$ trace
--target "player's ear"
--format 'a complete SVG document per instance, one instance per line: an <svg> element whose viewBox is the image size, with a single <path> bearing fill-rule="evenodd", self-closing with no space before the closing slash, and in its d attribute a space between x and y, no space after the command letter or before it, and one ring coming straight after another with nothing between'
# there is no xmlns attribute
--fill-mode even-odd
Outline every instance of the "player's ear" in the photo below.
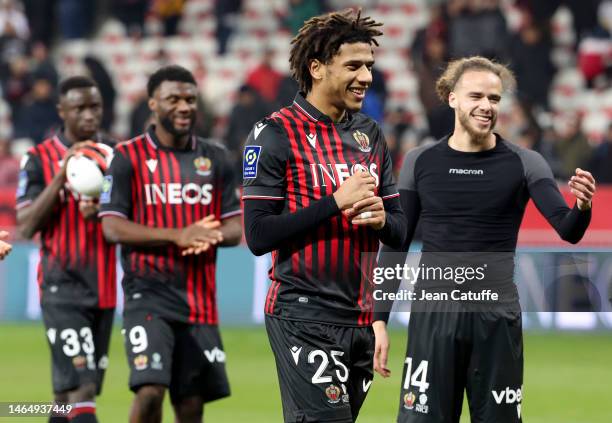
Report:
<svg viewBox="0 0 612 423"><path fill-rule="evenodd" d="M451 108L455 109L457 105L457 98L456 94L452 91L449 94L448 99L448 103Z"/></svg>
<svg viewBox="0 0 612 423"><path fill-rule="evenodd" d="M149 98L148 102L148 106L151 111L153 111L155 110L157 106L157 102L155 98Z"/></svg>
<svg viewBox="0 0 612 423"><path fill-rule="evenodd" d="M58 102L56 105L56 109L59 117L63 120L65 120L65 114L62 107L61 102Z"/></svg>
<svg viewBox="0 0 612 423"><path fill-rule="evenodd" d="M323 78L324 70L324 64L317 59L314 59L309 62L309 69L311 76L313 80L320 80Z"/></svg>

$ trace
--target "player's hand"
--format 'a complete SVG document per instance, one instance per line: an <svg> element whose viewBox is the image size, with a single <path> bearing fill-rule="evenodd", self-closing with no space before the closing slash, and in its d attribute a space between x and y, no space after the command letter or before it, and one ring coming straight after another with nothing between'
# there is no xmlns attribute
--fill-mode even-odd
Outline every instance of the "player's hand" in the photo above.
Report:
<svg viewBox="0 0 612 423"><path fill-rule="evenodd" d="M370 226L378 231L383 228L386 222L386 215L382 198L377 196L367 198L356 203L350 208L344 211L345 214L354 225L366 226Z"/></svg>
<svg viewBox="0 0 612 423"><path fill-rule="evenodd" d="M88 220L97 218L97 215L99 211L100 207L97 199L91 198L85 198L81 197L79 204L79 210L84 219Z"/></svg>
<svg viewBox="0 0 612 423"><path fill-rule="evenodd" d="M374 370L383 377L386 378L390 376L392 372L387 368L388 352L389 354L390 344L388 334L386 328L386 323L383 321L377 321L372 324L375 337L375 348L373 360L374 364Z"/></svg>
<svg viewBox="0 0 612 423"><path fill-rule="evenodd" d="M94 146L96 142L89 140L85 140L87 141L76 142L67 150L62 158L62 166L59 173L65 176L68 162L70 157L74 156L79 150L86 146Z"/></svg>
<svg viewBox="0 0 612 423"><path fill-rule="evenodd" d="M0 231L0 260L4 259L11 251L12 249L12 245L2 240L8 239L9 233L5 231Z"/></svg>
<svg viewBox="0 0 612 423"><path fill-rule="evenodd" d="M590 172L577 168L575 172L575 176L571 177L568 183L570 190L577 200L577 207L582 211L589 210L592 205L592 199L596 190L596 182Z"/></svg>
<svg viewBox="0 0 612 423"><path fill-rule="evenodd" d="M356 203L366 198L373 197L375 188L375 180L369 172L365 171L356 171L353 175L346 179L339 188L333 195L339 209L344 210L351 207Z"/></svg>
<svg viewBox="0 0 612 423"><path fill-rule="evenodd" d="M175 243L179 248L183 249L182 254L183 256L191 254L199 254L205 251L212 246L217 244L223 241L223 234L217 229L221 226L221 222L213 215L209 215L203 219L192 224L182 229Z"/></svg>

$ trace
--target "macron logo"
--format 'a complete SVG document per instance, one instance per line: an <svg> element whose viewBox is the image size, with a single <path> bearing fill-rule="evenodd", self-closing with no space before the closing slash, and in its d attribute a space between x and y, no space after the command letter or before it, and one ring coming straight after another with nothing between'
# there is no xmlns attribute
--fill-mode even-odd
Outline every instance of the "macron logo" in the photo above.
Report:
<svg viewBox="0 0 612 423"><path fill-rule="evenodd" d="M261 122L257 124L256 125L254 129L254 139L256 140L259 135L267 125Z"/></svg>
<svg viewBox="0 0 612 423"><path fill-rule="evenodd" d="M147 166L151 173L154 173L156 169L158 161L155 159L149 159L145 162Z"/></svg>
<svg viewBox="0 0 612 423"><path fill-rule="evenodd" d="M470 175L484 175L484 171L480 169L464 169L450 168L449 170L449 174Z"/></svg>
<svg viewBox="0 0 612 423"><path fill-rule="evenodd" d="M307 135L307 139L310 144L313 148L316 148L316 138L317 138L316 134L312 134L312 133Z"/></svg>

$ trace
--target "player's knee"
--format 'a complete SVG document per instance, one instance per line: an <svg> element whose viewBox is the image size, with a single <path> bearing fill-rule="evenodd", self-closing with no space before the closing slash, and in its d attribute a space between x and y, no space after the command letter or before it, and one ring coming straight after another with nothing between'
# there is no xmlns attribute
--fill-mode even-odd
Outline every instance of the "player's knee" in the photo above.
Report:
<svg viewBox="0 0 612 423"><path fill-rule="evenodd" d="M137 393L137 398L138 406L143 414L154 414L162 408L165 390L165 387L160 385L145 385L140 387Z"/></svg>
<svg viewBox="0 0 612 423"><path fill-rule="evenodd" d="M87 383L82 385L74 391L70 392L69 397L71 403L75 403L95 400L96 392L96 387L95 383Z"/></svg>
<svg viewBox="0 0 612 423"><path fill-rule="evenodd" d="M198 396L194 396L192 397L186 398L177 403L173 404L177 420L178 423L198 423L203 421L203 408L204 404L202 398Z"/></svg>

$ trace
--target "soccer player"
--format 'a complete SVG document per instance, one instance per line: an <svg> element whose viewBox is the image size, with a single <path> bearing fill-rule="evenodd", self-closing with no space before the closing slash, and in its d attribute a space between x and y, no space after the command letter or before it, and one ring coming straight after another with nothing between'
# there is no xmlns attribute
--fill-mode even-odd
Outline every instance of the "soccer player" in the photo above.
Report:
<svg viewBox="0 0 612 423"><path fill-rule="evenodd" d="M123 326L125 345L130 371L129 386L136 393L130 414L130 422L161 422L164 391L169 390L177 422L202 422L204 403L228 396L230 392L225 369L225 356L218 327L215 273L217 246L231 246L239 243L242 235L240 215L241 211L228 151L221 145L195 136L192 132L196 117L197 86L192 73L179 66L168 66L159 69L148 79L147 90L154 123L144 134L117 146L101 197L104 234L108 240L122 244L122 262L125 273L123 285L126 300Z"/></svg>
<svg viewBox="0 0 612 423"><path fill-rule="evenodd" d="M569 209L558 189L549 166L537 152L514 145L493 132L503 91L514 85L514 77L506 67L481 57L470 57L451 62L437 83L437 94L455 111L455 128L452 134L431 145L420 147L408 153L404 160L398 183L402 206L408 222L407 237L400 251L407 252L418 221L422 224L423 257L441 257L446 252L459 252L469 262L472 253L492 252L514 256L520 224L529 198L565 242L578 243L590 222L592 200L595 190L595 181L589 172L577 168L569 184L577 203ZM473 312L472 303L424 301L413 302L400 401L398 422L459 422L466 388L472 422L520 423L523 379L523 356L521 312L516 287L512 280L513 264L511 258L507 280L495 289L505 297L498 307L490 301L484 310ZM375 370L384 376L390 375L386 365L389 344L386 329L387 313L376 309L374 326L376 338ZM428 281L419 280L415 287L416 299L428 288ZM397 280L386 290L396 292ZM503 267L494 274L505 276ZM383 246L383 255L392 249Z"/></svg>
<svg viewBox="0 0 612 423"><path fill-rule="evenodd" d="M344 11L315 17L307 21L293 41L290 56L291 70L301 89L292 104L256 124L247 141L243 160L245 231L249 247L256 256L272 251L271 285L265 303L266 327L277 366L285 422L354 422L357 416L373 379L372 361L374 344L372 328L371 297L367 276L374 264L369 258L362 260L362 253L376 252L380 241L399 247L405 232L405 224L392 174L392 164L381 128L371 119L359 112L367 89L372 83L373 50L380 24L358 12Z"/></svg>
<svg viewBox="0 0 612 423"><path fill-rule="evenodd" d="M110 141L102 138L99 132L102 115L102 99L96 83L88 77L76 76L62 81L59 86L58 112L64 127L54 136L31 148L22 160L17 193L17 224L22 235L28 239L38 232L41 240L39 274L42 313L52 357L52 379L56 403L73 403L70 418L75 422L95 422L95 396L100 394L104 373L108 363L107 355L112 327L116 296L115 248L104 240L95 202L90 199L84 199L67 188L66 167L69 158L83 147L95 141L113 145ZM68 419L59 415L50 417L51 422L59 423Z"/></svg>
<svg viewBox="0 0 612 423"><path fill-rule="evenodd" d="M3 240L8 238L9 233L5 231L0 231L0 260L4 259L11 251L12 249L12 245L7 242Z"/></svg>

